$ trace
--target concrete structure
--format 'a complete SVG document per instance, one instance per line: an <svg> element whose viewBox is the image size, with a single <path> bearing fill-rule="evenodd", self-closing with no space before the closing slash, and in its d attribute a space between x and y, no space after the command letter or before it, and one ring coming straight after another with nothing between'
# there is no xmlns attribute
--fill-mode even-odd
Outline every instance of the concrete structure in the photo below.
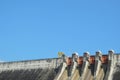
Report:
<svg viewBox="0 0 120 80"><path fill-rule="evenodd" d="M85 52L83 56L78 56L78 54L77 53L73 53L72 57L68 57L64 55L60 58L49 59L31 60L24 61L8 62L4 62L0 63L0 80L120 80L120 75L119 77L120 71L120 54L115 54L113 50L109 50L107 55L102 55L102 52L98 51L97 50L96 55L90 55L89 52Z"/></svg>

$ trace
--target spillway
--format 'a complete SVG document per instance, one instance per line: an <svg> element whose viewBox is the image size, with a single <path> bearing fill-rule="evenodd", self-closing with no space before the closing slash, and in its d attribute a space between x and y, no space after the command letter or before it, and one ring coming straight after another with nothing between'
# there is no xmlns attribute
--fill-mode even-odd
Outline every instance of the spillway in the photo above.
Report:
<svg viewBox="0 0 120 80"><path fill-rule="evenodd" d="M106 71L107 71L107 64L102 64L100 67L99 72L98 70L98 75L96 76L96 80L104 80Z"/></svg>
<svg viewBox="0 0 120 80"><path fill-rule="evenodd" d="M72 80L76 80L74 79L79 80L80 76L80 72L79 68L77 69L75 69L75 71L72 76L71 79Z"/></svg>
<svg viewBox="0 0 120 80"><path fill-rule="evenodd" d="M98 51L97 53L96 51L96 55L90 55L90 54L86 52L83 56L79 56L75 54L72 55L72 57L69 57L65 56L65 55L60 58L51 58L47 59L31 60L21 61L5 62L1 62L0 65L0 80L120 80L120 54L116 54L112 51L109 51L108 54L104 55L102 55L102 53Z"/></svg>

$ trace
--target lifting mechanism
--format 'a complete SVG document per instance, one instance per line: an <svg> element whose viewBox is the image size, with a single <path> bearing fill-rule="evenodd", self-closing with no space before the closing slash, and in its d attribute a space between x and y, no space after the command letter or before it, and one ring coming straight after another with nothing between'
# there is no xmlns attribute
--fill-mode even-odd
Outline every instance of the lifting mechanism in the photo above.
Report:
<svg viewBox="0 0 120 80"><path fill-rule="evenodd" d="M77 60L78 65L81 66L83 63L83 57L79 57Z"/></svg>
<svg viewBox="0 0 120 80"><path fill-rule="evenodd" d="M90 56L89 63L91 64L95 64L95 56Z"/></svg>
<svg viewBox="0 0 120 80"><path fill-rule="evenodd" d="M108 63L108 55L102 55L102 59L101 59L103 64Z"/></svg>
<svg viewBox="0 0 120 80"><path fill-rule="evenodd" d="M68 66L71 66L72 64L72 58L70 57L68 57L66 61Z"/></svg>

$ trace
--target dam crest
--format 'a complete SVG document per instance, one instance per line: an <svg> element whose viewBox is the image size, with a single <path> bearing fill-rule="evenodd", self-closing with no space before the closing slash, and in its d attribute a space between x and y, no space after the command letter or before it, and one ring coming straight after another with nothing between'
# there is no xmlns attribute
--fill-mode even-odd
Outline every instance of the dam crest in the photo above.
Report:
<svg viewBox="0 0 120 80"><path fill-rule="evenodd" d="M0 80L120 80L120 75L119 77L120 71L120 54L116 53L112 50L109 50L107 54L102 54L102 52L101 51L97 51L95 55L90 55L90 53L89 52L85 52L82 57L81 55L80 57L77 53L73 53L71 57L69 57L64 54L62 54L62 56L58 58L51 58L45 59L31 60L21 61L5 62L1 62L0 65Z"/></svg>

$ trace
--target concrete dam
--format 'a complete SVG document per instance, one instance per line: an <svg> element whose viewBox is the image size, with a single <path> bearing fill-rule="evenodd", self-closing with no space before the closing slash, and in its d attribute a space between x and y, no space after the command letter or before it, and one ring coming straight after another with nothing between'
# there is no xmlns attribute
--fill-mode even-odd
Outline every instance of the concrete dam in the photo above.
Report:
<svg viewBox="0 0 120 80"><path fill-rule="evenodd" d="M5 62L1 62L0 65L0 80L120 80L120 54L116 53L115 54L113 50L108 51L108 54L102 54L102 52L98 51L97 51L95 55L90 55L89 52L85 52L82 56L77 55L79 54L73 53L71 57L67 57L67 56L63 54L60 58L51 58L47 59L29 60L23 61Z"/></svg>

